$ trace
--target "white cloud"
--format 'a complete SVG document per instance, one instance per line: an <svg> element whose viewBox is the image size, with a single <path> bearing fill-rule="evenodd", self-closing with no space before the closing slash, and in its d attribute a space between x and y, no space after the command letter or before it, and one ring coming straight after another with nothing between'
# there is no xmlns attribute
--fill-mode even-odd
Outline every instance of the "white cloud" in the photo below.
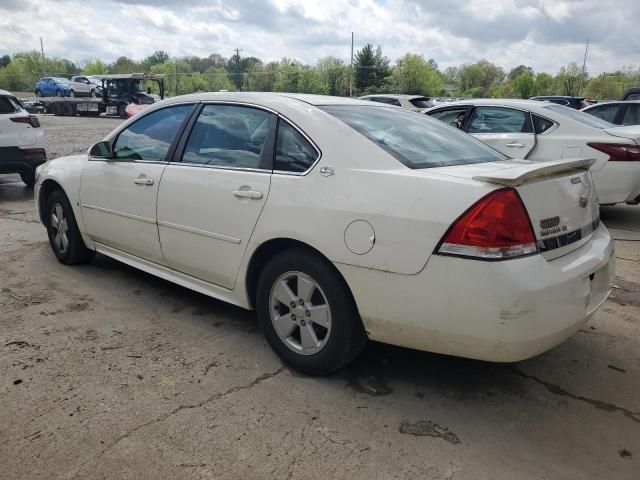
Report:
<svg viewBox="0 0 640 480"><path fill-rule="evenodd" d="M243 48L243 56L255 56L267 61L287 56L313 64L318 58L330 55L349 60L351 31L355 31L356 49L367 43L382 46L384 54L395 60L407 52L416 52L435 59L442 68L485 58L507 69L523 63L554 74L565 63L582 60L586 38L591 37L589 69L592 73L614 70L624 65L640 65L640 36L631 34L637 31L636 20L640 14L640 3L635 0L613 0L607 5L608 14L603 17L601 0L451 0L445 3L440 0L264 0L182 0L58 0L0 0L0 55L39 48L39 37L43 37L47 54L79 62L98 57L110 62L123 55L140 60L157 50L164 50L175 56L220 54L229 58L235 48Z"/></svg>

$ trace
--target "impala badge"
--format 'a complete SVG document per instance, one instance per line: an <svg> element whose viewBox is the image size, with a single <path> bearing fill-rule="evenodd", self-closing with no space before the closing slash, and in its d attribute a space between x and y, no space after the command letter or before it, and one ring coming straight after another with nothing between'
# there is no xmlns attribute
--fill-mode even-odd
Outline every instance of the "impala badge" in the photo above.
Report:
<svg viewBox="0 0 640 480"><path fill-rule="evenodd" d="M556 227L560 224L560 220L559 216L549 218L540 220L540 225L541 229L548 229Z"/></svg>

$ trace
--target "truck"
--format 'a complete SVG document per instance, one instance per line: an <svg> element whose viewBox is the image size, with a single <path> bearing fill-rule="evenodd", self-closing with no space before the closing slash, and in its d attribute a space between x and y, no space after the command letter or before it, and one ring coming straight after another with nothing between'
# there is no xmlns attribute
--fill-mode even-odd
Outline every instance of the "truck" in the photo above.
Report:
<svg viewBox="0 0 640 480"><path fill-rule="evenodd" d="M41 106L45 113L51 113L57 116L98 116L103 113L123 118L127 117L126 109L129 104L144 105L152 104L164 98L165 93L164 80L165 75L155 74L134 73L128 74L92 75L102 82L102 95L98 97L40 97L34 102L30 102L36 106ZM154 82L158 84L159 95L152 93L149 86L145 92L145 82Z"/></svg>

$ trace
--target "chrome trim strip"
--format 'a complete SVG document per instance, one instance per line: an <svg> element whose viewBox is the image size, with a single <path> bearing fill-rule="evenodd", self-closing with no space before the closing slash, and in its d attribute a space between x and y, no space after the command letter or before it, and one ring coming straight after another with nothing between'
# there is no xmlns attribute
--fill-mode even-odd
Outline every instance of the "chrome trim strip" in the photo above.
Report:
<svg viewBox="0 0 640 480"><path fill-rule="evenodd" d="M84 208L94 210L119 216L152 224L156 224L155 219L145 217L118 211L113 210L97 206L82 203L81 206Z"/></svg>
<svg viewBox="0 0 640 480"><path fill-rule="evenodd" d="M199 229L194 228L172 223L166 221L158 220L158 225L182 231L215 239L235 244L241 244L241 239Z"/></svg>
<svg viewBox="0 0 640 480"><path fill-rule="evenodd" d="M219 170L223 170L240 171L257 173L270 174L273 172L271 170L241 167L221 166L205 164L192 163L179 161L180 162L170 162L170 166L186 167L205 168Z"/></svg>

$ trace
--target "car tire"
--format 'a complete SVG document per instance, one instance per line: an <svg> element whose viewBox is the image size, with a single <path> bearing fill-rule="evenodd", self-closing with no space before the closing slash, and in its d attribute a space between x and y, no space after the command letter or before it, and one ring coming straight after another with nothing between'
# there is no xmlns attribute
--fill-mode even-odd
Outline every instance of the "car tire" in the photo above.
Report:
<svg viewBox="0 0 640 480"><path fill-rule="evenodd" d="M40 90L36 90L36 97L42 97L42 92Z"/></svg>
<svg viewBox="0 0 640 480"><path fill-rule="evenodd" d="M56 92L56 96L58 97L62 97L64 96L62 91L61 90L57 90Z"/></svg>
<svg viewBox="0 0 640 480"><path fill-rule="evenodd" d="M56 257L62 264L71 265L85 263L91 260L95 254L95 251L86 248L78 228L72 208L65 194L60 190L55 190L46 198L44 218L50 245Z"/></svg>
<svg viewBox="0 0 640 480"><path fill-rule="evenodd" d="M97 97L95 89L91 89L90 94L90 95L92 98L96 98Z"/></svg>
<svg viewBox="0 0 640 480"><path fill-rule="evenodd" d="M25 183L27 187L33 187L35 183L35 173L32 169L31 171L25 172L20 172L19 174L21 178L21 180Z"/></svg>
<svg viewBox="0 0 640 480"><path fill-rule="evenodd" d="M74 90L70 90L69 95L69 97L75 97L75 92Z"/></svg>
<svg viewBox="0 0 640 480"><path fill-rule="evenodd" d="M339 369L350 363L360 352L368 340L353 298L345 281L329 261L303 248L296 248L284 251L274 256L265 266L258 281L256 304L258 318L264 335L270 346L285 363L294 369L309 375L326 375ZM283 288L285 283L290 289ZM288 297L290 302L285 304Z"/></svg>

